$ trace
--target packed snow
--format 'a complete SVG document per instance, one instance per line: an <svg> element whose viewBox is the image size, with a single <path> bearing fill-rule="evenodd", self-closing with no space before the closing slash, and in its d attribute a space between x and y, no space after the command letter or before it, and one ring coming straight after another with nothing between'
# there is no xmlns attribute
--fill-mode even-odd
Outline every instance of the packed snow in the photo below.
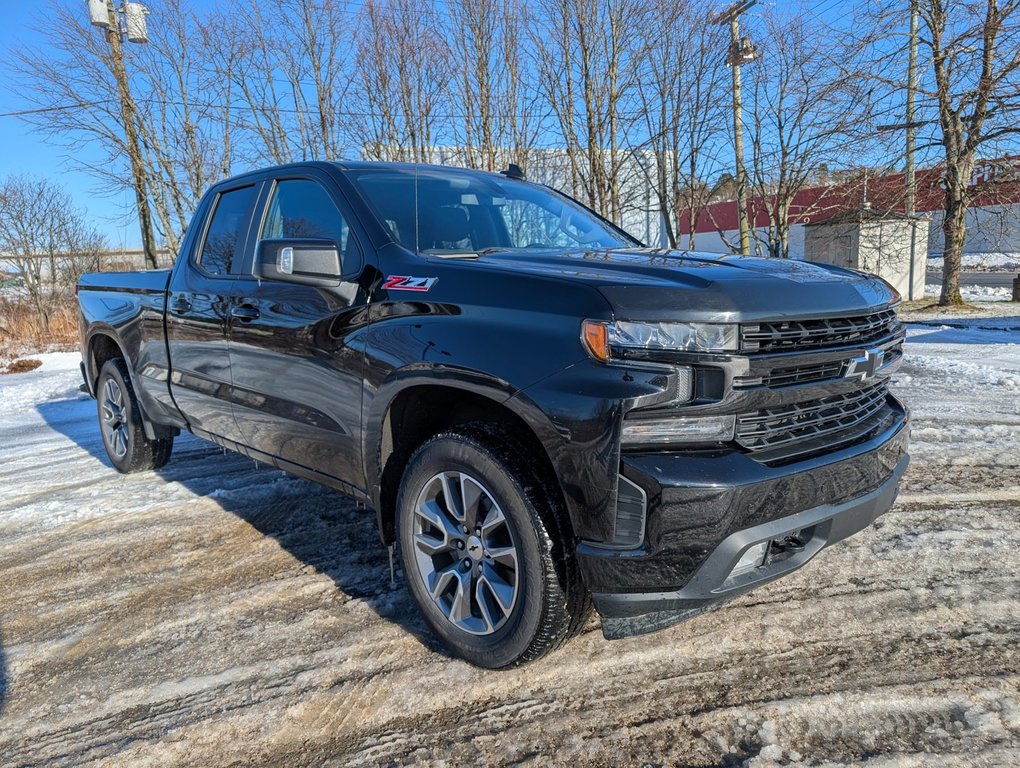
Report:
<svg viewBox="0 0 1020 768"><path fill-rule="evenodd" d="M961 259L962 270L975 271L1015 271L1020 270L1020 254L1008 252L992 252L988 253L963 253ZM943 267L943 258L940 256L927 259L928 269L941 271Z"/></svg>
<svg viewBox="0 0 1020 768"><path fill-rule="evenodd" d="M969 303L993 301L1011 301L1012 295L1012 287L1002 286L985 286L964 284L960 286L961 296L965 302ZM925 297L938 297L941 292L941 285L926 284L925 289Z"/></svg>
<svg viewBox="0 0 1020 768"><path fill-rule="evenodd" d="M0 764L21 766L357 765L495 765L882 766L1020 766L1020 314L999 303L983 314L934 316L910 326L906 358L893 386L913 411L912 461L895 507L868 530L824 552L802 570L707 615L657 634L610 643L603 639L596 620L566 648L527 667L500 673L484 672L445 656L419 620L402 584L391 590L386 552L379 545L371 513L334 493L190 437L178 439L172 461L158 472L119 476L103 455L93 401L80 392L77 354L45 354L37 371L0 377Z"/></svg>

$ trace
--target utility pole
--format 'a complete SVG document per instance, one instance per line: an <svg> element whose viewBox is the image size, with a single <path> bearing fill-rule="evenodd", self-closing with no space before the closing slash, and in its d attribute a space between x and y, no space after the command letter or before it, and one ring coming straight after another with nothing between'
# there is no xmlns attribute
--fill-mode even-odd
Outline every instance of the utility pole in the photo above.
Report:
<svg viewBox="0 0 1020 768"><path fill-rule="evenodd" d="M906 99L905 182L905 214L910 217L911 233L908 300L914 300L915 267L916 257L917 224L914 219L916 208L915 147L915 97L917 86L918 25L918 0L910 0L911 11L908 62L908 79Z"/></svg>
<svg viewBox="0 0 1020 768"><path fill-rule="evenodd" d="M126 143L131 167L136 204L138 212L144 258L147 268L157 268L156 253L149 200L147 173L143 159L138 131L139 112L130 91L124 60L121 24L118 12L114 5L114 0L89 0L89 7L92 24L104 29L110 52L110 67L117 84ZM124 9L128 38L132 42L146 42L144 15L147 11L138 3L125 2ZM101 5L105 5L106 16L103 20Z"/></svg>
<svg viewBox="0 0 1020 768"><path fill-rule="evenodd" d="M908 62L908 78L906 100L906 116L905 179L906 186L905 195L905 213L909 216L913 216L916 211L915 146L915 133L917 126L915 119L915 102L917 86L918 30L919 19L918 14L918 0L910 0L911 11Z"/></svg>
<svg viewBox="0 0 1020 768"><path fill-rule="evenodd" d="M910 22L908 48L908 64L905 117L906 121L901 124L881 125L875 126L878 132L905 130L905 164L904 168L905 184L904 208L906 215L912 217L916 216L916 193L915 138L917 128L928 124L932 121L916 121L915 107L917 84L918 32L919 20L918 0L910 0ZM916 222L912 222L908 299L915 299L914 290L917 226Z"/></svg>
<svg viewBox="0 0 1020 768"><path fill-rule="evenodd" d="M750 63L761 55L753 45L748 37L740 38L739 23L739 15L754 5L757 0L741 0L716 17L715 22L719 24L729 24L731 40L726 61L732 72L732 97L737 203L740 240L740 252L744 255L750 255L750 229L747 211L747 179L743 156L741 77L740 68L742 63Z"/></svg>

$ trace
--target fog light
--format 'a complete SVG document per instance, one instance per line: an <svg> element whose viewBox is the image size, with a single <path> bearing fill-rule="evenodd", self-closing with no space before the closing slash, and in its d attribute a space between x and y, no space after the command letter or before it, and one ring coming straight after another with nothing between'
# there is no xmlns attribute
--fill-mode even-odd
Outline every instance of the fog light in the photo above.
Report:
<svg viewBox="0 0 1020 768"><path fill-rule="evenodd" d="M744 552L730 573L730 578L752 570L762 565L764 562L768 552L769 542L762 542L753 545Z"/></svg>

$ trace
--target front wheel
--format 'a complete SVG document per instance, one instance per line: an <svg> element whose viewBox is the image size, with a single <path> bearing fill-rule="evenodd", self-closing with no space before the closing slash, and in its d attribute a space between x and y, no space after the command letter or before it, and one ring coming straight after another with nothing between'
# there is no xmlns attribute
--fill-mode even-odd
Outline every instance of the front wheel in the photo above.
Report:
<svg viewBox="0 0 1020 768"><path fill-rule="evenodd" d="M413 456L403 478L398 499L398 522L402 562L412 595L432 628L452 652L481 667L500 668L533 660L562 644L579 629L590 610L590 600L559 533L553 494L524 459L528 452L513 448L513 437L492 426L444 433L425 443Z"/></svg>
<svg viewBox="0 0 1020 768"><path fill-rule="evenodd" d="M99 422L105 448L111 462L122 474L160 468L166 464L172 453L173 437L150 440L146 437L136 396L133 390L125 363L119 358L113 358L103 365L96 383L96 396Z"/></svg>

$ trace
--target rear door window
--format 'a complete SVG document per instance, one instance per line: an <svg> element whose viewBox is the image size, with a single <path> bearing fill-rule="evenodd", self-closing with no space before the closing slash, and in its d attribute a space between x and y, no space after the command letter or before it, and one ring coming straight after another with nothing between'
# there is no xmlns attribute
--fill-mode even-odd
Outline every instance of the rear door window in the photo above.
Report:
<svg viewBox="0 0 1020 768"><path fill-rule="evenodd" d="M240 262L250 221L256 186L247 186L220 193L217 198L199 257L198 263L205 272L215 276L229 276Z"/></svg>

